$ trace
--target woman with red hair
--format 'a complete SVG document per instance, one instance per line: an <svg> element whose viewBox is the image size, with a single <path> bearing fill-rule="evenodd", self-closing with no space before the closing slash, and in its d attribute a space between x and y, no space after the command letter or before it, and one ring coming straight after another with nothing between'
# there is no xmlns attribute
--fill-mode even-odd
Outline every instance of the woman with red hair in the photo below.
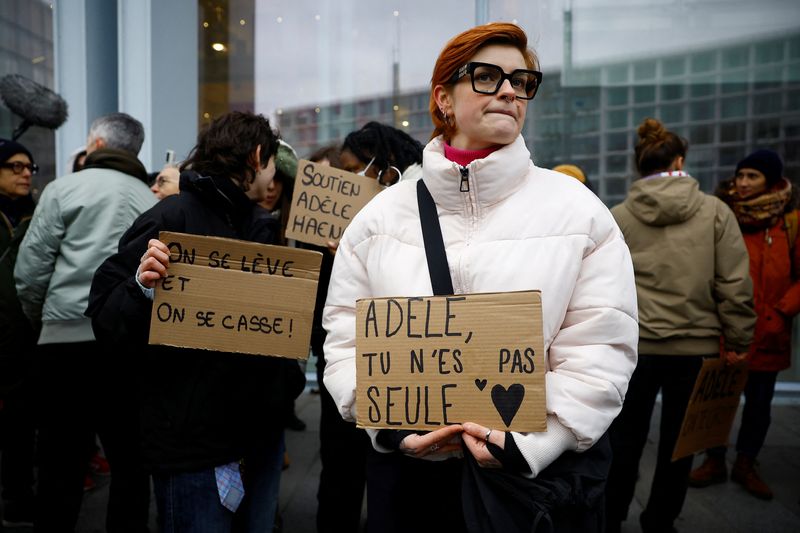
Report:
<svg viewBox="0 0 800 533"><path fill-rule="evenodd" d="M538 290L542 293L547 422L546 433L517 433L464 421L427 433L368 429L374 449L368 461L368 524L370 531L536 530L536 524L550 522L560 531L593 531L602 528L603 483L610 461L606 430L619 410L636 358L637 325L636 298L630 254L612 217L600 200L575 179L534 165L521 134L528 102L534 98L542 78L524 32L514 24L494 23L469 29L448 42L434 66L430 104L435 130L423 153L423 179L401 182L377 195L354 219L343 235L335 261L322 324L327 328L325 383L344 419L355 418L355 304L359 298L432 295L435 283L437 295ZM441 227L443 285L430 277L419 206L430 206ZM512 506L516 498L524 509Z"/></svg>

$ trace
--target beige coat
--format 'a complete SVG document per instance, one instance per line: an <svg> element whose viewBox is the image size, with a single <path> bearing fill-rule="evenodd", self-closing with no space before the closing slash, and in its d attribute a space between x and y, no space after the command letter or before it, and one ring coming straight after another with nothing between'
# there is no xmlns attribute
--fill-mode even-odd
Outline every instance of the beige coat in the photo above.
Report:
<svg viewBox="0 0 800 533"><path fill-rule="evenodd" d="M695 179L688 176L664 176L635 181L625 201L611 210L624 235L633 259L637 290L640 329L639 354L688 355L714 354L719 351L720 336L725 335L725 349L746 352L752 340L756 317L753 307L753 291L749 271L748 254L737 221L731 210L719 199L701 192Z"/></svg>

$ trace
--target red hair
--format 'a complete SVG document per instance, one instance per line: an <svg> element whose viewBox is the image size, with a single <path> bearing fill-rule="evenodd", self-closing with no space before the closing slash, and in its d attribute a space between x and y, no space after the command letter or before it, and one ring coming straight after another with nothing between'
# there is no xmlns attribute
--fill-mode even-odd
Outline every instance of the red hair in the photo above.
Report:
<svg viewBox="0 0 800 533"><path fill-rule="evenodd" d="M448 85L453 74L466 63L483 47L490 44L500 44L513 46L519 50L524 58L527 68L532 69L538 69L538 59L534 51L528 48L527 34L518 26L510 23L495 22L475 27L465 31L451 39L445 46L439 55L432 74L429 107L430 114L435 128L431 138L443 135L447 142L455 132L456 128L454 124L446 122L439 109L434 96L434 88L438 85Z"/></svg>

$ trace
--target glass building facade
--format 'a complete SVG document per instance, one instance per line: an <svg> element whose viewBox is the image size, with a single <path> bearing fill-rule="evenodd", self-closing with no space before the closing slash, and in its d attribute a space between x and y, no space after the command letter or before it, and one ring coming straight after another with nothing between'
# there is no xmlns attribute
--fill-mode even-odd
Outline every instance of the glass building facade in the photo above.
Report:
<svg viewBox="0 0 800 533"><path fill-rule="evenodd" d="M717 181L732 176L737 161L756 148L770 148L784 156L787 177L800 178L800 32L760 40L696 50L690 53L628 59L612 63L545 72L543 85L529 108L523 134L537 164L548 168L566 162L581 167L609 207L623 200L635 169L633 157L637 126L647 117L659 118L669 129L687 138L691 144L686 165L705 191L712 191ZM429 115L429 87L395 96L391 94L322 106L308 106L278 111L278 124L282 135L303 155L324 144L340 142L346 134L373 120L394 124L425 144L433 128Z"/></svg>

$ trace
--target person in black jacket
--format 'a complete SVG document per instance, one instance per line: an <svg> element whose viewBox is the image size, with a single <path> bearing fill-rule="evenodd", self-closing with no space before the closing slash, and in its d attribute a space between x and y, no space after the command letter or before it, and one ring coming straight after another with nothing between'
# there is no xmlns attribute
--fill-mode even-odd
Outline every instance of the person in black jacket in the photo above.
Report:
<svg viewBox="0 0 800 533"><path fill-rule="evenodd" d="M161 230L239 239L270 244L276 239L274 219L254 202L263 199L275 171L274 158L279 141L264 116L234 111L213 121L199 136L196 146L182 167L179 195L169 196L139 217L120 240L118 253L107 260L95 273L88 310L98 339L131 349L130 368L138 373L142 454L144 464L153 475L161 531L272 531L283 452L282 405L301 391L305 380L295 360L290 360L147 344L153 287L169 268L168 248L156 238ZM243 482L244 498L236 497Z"/></svg>
<svg viewBox="0 0 800 533"><path fill-rule="evenodd" d="M34 493L34 454L35 432L33 414L33 395L30 371L30 365L36 346L37 334L24 314L17 296L13 274L18 249L30 222L35 206L31 193L32 177L39 170L32 155L26 147L12 140L0 139L0 449L2 453L0 460L0 484L2 488L3 509L2 522L5 527L30 526L33 521Z"/></svg>

